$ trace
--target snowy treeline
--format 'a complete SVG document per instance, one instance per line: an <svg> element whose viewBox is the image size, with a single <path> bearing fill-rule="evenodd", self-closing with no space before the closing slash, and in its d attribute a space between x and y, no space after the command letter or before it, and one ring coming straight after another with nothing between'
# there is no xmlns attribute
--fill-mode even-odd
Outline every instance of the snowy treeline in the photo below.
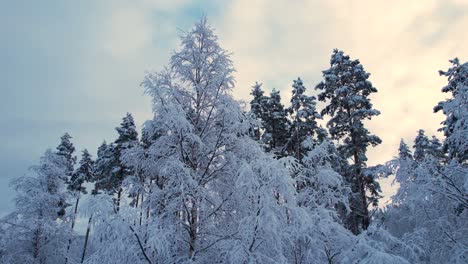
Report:
<svg viewBox="0 0 468 264"><path fill-rule="evenodd" d="M373 107L369 96L377 91L361 63L338 50L333 51L329 69L323 70L323 80L315 88L317 97L310 95L301 79L294 80L289 107L282 104L279 90L266 95L259 82L252 87L250 108L235 100L231 96L235 83L230 53L220 47L213 29L203 19L181 37L181 45L162 72L148 73L141 84L152 100L154 118L145 122L140 136L129 113L117 128L118 138L99 147L96 159L85 149L78 163L70 135L64 134L56 150L47 150L37 165L32 167L29 174L14 181L16 210L0 220L0 263L264 263L467 263L468 259L468 142L468 64L454 59L450 70L439 72L448 78L448 84L441 90L449 96L433 109L442 112L447 117L442 124L444 139L428 138L421 129L414 142L413 152L403 140L399 147L399 155L387 163L372 167L367 166L367 150L382 142L366 128L365 121L381 113ZM381 191L377 179L394 174L400 187L389 206L383 209L376 208ZM85 232L76 231L77 221L88 223ZM321 118L326 121L326 128L319 125ZM325 106L318 110L318 100Z"/></svg>

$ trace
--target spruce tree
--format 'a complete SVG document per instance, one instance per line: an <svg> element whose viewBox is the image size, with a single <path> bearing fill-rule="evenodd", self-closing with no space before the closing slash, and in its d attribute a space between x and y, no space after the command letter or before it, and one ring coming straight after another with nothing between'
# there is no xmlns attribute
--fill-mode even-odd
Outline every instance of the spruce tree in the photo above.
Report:
<svg viewBox="0 0 468 264"><path fill-rule="evenodd" d="M83 150L81 159L79 163L79 167L76 170L71 177L67 187L69 191L71 191L75 200L74 210L72 218L71 229L73 231L75 226L76 220L78 216L78 207L81 195L82 194L87 194L86 188L83 185L83 184L92 180L93 178L94 162L90 153L89 153L87 149ZM68 254L72 241L71 237L68 243L67 250L67 254L65 263L67 263L69 258Z"/></svg>
<svg viewBox="0 0 468 264"><path fill-rule="evenodd" d="M68 187L69 190L85 194L87 193L85 188L83 184L92 180L93 176L94 162L91 155L86 148L82 151L82 156L77 169L73 174L70 180Z"/></svg>
<svg viewBox="0 0 468 264"><path fill-rule="evenodd" d="M445 137L444 146L445 151L447 151L450 158L456 159L460 162L465 162L468 158L468 142L465 137L468 133L468 63L460 64L458 57L450 61L454 65L446 71L439 71L439 74L448 77L448 84L442 88L442 92L451 94L451 98L445 100L438 103L438 105L434 107L434 112L442 111L446 118L442 123L443 127L438 130L443 132Z"/></svg>
<svg viewBox="0 0 468 264"><path fill-rule="evenodd" d="M368 207L370 203L377 205L378 195L378 184L372 176L364 176L363 171L366 167L367 158L366 154L368 146L375 146L381 143L381 138L371 134L362 122L380 114L378 110L373 109L369 96L378 91L368 79L370 74L365 71L359 60L352 60L341 51L335 49L330 60L331 67L323 72L324 81L317 85L316 89L321 91L317 99L328 103L320 114L330 116L327 126L332 139L339 140L343 143L338 147L342 156L352 161L351 170L347 176L353 192L351 203L353 209L352 216L349 226L355 234L369 226L370 218ZM367 191L372 195L366 196Z"/></svg>
<svg viewBox="0 0 468 264"><path fill-rule="evenodd" d="M290 137L288 145L288 149L291 155L297 158L295 159L301 160L306 150L303 148L302 144L307 137L313 138L317 134L323 137L323 131L318 127L316 119L322 119L321 115L316 111L316 98L313 96L308 96L305 94L306 88L303 84L302 80L299 78L293 81L292 89L291 106L287 109L291 118ZM320 133L318 133L319 129Z"/></svg>
<svg viewBox="0 0 468 264"><path fill-rule="evenodd" d="M121 144L119 145L123 148L136 144L134 143L138 141L138 132L136 131L136 127L132 115L128 112L125 117L122 120L121 126L116 128L116 129L119 135L119 136L115 142L117 144Z"/></svg>
<svg viewBox="0 0 468 264"><path fill-rule="evenodd" d="M431 136L433 137L429 140L429 146L428 153L434 157L439 159L443 159L444 157L443 149L443 145L439 139L435 136Z"/></svg>
<svg viewBox="0 0 468 264"><path fill-rule="evenodd" d="M265 130L263 137L263 142L265 143L267 151L271 151L280 157L285 156L285 147L289 137L288 132L289 126L289 122L287 118L287 114L285 109L281 102L280 91L273 89L267 101L266 106L266 111L264 115L263 126Z"/></svg>
<svg viewBox="0 0 468 264"><path fill-rule="evenodd" d="M95 165L91 155L87 149L83 149L82 156L77 169L73 174L67 186L68 190L72 192L76 199L74 210L74 218L72 224L72 230L73 228L75 219L77 214L79 201L81 194L87 194L86 188L82 185L87 182L91 182L94 178L94 167Z"/></svg>
<svg viewBox="0 0 468 264"><path fill-rule="evenodd" d="M71 141L72 137L67 133L66 133L59 139L61 139L60 143L57 147L57 155L63 157L65 161L67 166L66 175L65 179L68 181L72 175L74 170L74 166L76 162L76 156L74 156L75 147Z"/></svg>
<svg viewBox="0 0 468 264"><path fill-rule="evenodd" d="M263 133L262 130L264 125L262 125L265 121L265 115L267 111L267 103L269 98L263 94L264 92L261 87L263 84L256 82L252 89L251 94L253 98L250 103L250 112L251 116L257 123L253 125L252 132L254 140L260 141Z"/></svg>
<svg viewBox="0 0 468 264"><path fill-rule="evenodd" d="M76 156L74 156L75 148L71 141L72 137L67 133L66 133L60 138L60 142L56 149L57 150L55 153L62 161L65 167L64 175L61 175L62 179L68 184L69 184L74 171L74 167L76 162ZM65 209L68 205L66 200L64 200L59 202L62 207L63 216L65 216Z"/></svg>
<svg viewBox="0 0 468 264"><path fill-rule="evenodd" d="M427 155L430 148L430 143L428 138L425 134L425 131L422 129L420 129L414 141L414 146L413 144L414 151L414 155L413 153L414 160L418 162L422 162L425 158Z"/></svg>
<svg viewBox="0 0 468 264"><path fill-rule="evenodd" d="M398 155L400 159L405 159L407 158L412 159L412 155L410 150L408 146L404 141L405 140L401 139L398 151Z"/></svg>
<svg viewBox="0 0 468 264"><path fill-rule="evenodd" d="M122 192L122 183L126 177L133 174L133 169L127 166L125 166L121 159L124 151L138 145L138 132L137 134L133 118L129 112L122 120L121 126L116 128L119 136L112 145L103 143L98 150L98 156L96 162L96 190L102 190L111 195L118 195L115 199L115 212L119 211Z"/></svg>

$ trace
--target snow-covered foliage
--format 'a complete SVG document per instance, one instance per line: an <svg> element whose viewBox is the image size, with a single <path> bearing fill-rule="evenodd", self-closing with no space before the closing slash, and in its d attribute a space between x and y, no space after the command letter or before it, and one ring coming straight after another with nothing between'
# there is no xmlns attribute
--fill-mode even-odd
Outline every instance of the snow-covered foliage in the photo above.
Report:
<svg viewBox="0 0 468 264"><path fill-rule="evenodd" d="M263 118L263 126L265 130L263 136L263 142L266 146L266 150L274 153L278 157L282 157L286 155L286 145L290 136L289 135L289 130L290 126L286 110L281 102L280 90L273 89L266 103L266 109L265 114Z"/></svg>
<svg viewBox="0 0 468 264"><path fill-rule="evenodd" d="M307 151L302 144L307 138L311 139L315 136L321 137L323 134L319 128L317 123L317 119L322 119L322 116L316 111L316 97L305 95L306 89L301 79L299 78L293 82L292 89L291 105L288 109L288 112L291 118L290 140L289 141L288 148L291 155L296 157L298 160L302 159L304 151Z"/></svg>
<svg viewBox="0 0 468 264"><path fill-rule="evenodd" d="M397 165L395 175L400 187L393 199L392 203L382 214L383 225L394 235L411 245L417 246L422 253L419 263L466 263L468 256L468 239L465 235L468 231L467 213L468 205L467 201L468 186L467 182L468 168L454 160L445 165L433 156L429 155L419 162L407 156L400 156L396 161Z"/></svg>
<svg viewBox="0 0 468 264"><path fill-rule="evenodd" d="M122 158L124 151L138 145L138 136L132 115L128 113L122 120L121 126L116 128L119 136L114 143L108 144L104 143L99 147L94 174L94 179L96 187L95 191L102 190L111 195L117 194L114 200L114 206L116 211L120 211L120 204L123 190L122 188L122 184L126 178L134 174L134 168L123 163Z"/></svg>
<svg viewBox="0 0 468 264"><path fill-rule="evenodd" d="M446 138L445 143L445 148L451 158L456 158L461 162L468 160L468 143L466 138L468 133L468 63L460 64L458 57L450 61L454 65L447 71L439 71L440 75L448 76L448 85L442 88L442 92L447 93L451 93L451 98L441 102L433 108L435 112L442 111L447 118L442 122L443 126L440 130L443 131Z"/></svg>
<svg viewBox="0 0 468 264"><path fill-rule="evenodd" d="M65 203L67 196L64 177L68 171L68 161L63 155L47 150L41 159L39 165L31 167L31 174L17 179L13 182L13 186L18 193L15 199L16 206L16 210L2 219L1 224L5 226L2 248L2 253L0 256L1 263L55 263L64 261L65 257L65 247L68 236L69 227L68 223L64 221L65 207Z"/></svg>
<svg viewBox="0 0 468 264"><path fill-rule="evenodd" d="M250 115L254 122L252 125L252 135L258 142L261 139L263 131L263 126L262 121L266 119L265 116L267 111L267 103L269 98L264 95L264 91L261 89L262 84L257 82L252 87L251 94L253 98L250 102Z"/></svg>

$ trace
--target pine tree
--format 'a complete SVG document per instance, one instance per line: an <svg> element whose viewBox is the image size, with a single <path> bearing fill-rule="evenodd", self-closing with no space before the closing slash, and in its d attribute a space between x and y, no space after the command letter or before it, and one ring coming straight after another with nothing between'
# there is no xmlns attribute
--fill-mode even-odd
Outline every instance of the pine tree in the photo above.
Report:
<svg viewBox="0 0 468 264"><path fill-rule="evenodd" d="M424 160L428 153L428 151L430 147L430 143L428 138L425 134L425 130L420 129L419 131L418 129L418 134L415 139L413 149L414 147L414 152L413 156L415 161L420 162Z"/></svg>
<svg viewBox="0 0 468 264"><path fill-rule="evenodd" d="M398 151L398 156L400 159L404 159L407 158L412 159L412 154L408 146L404 141L405 140L401 139Z"/></svg>
<svg viewBox="0 0 468 264"><path fill-rule="evenodd" d="M343 157L352 161L351 170L347 178L351 185L352 190L356 195L353 196L352 203L353 212L350 227L353 232L357 233L362 229L367 229L370 223L368 207L370 202L376 206L378 198L378 184L372 177L363 175L363 171L366 167L366 151L369 146L375 146L381 143L381 139L369 132L362 122L380 114L380 112L374 109L370 101L369 96L378 91L368 79L370 74L365 71L359 60L351 60L349 56L343 54L343 52L335 49L330 60L331 67L323 72L324 81L323 81L315 87L322 92L317 96L320 101L329 102L321 112L322 116L329 115L330 119L327 123L331 137L344 143L338 147ZM369 191L372 195L369 198L365 193Z"/></svg>
<svg viewBox="0 0 468 264"><path fill-rule="evenodd" d="M288 136L289 123L287 118L287 114L285 109L281 102L280 91L273 89L266 103L266 110L264 114L263 126L265 129L263 136L263 143L267 146L266 150L275 153L279 157L286 155L285 150L286 144L288 140L289 134Z"/></svg>
<svg viewBox="0 0 468 264"><path fill-rule="evenodd" d="M65 159L67 165L66 178L67 182L72 175L74 170L74 166L76 162L76 156L74 156L75 147L71 141L72 137L67 133L66 133L59 139L61 139L60 143L57 147L57 154Z"/></svg>
<svg viewBox="0 0 468 264"><path fill-rule="evenodd" d="M66 133L60 138L60 142L56 149L57 150L56 155L62 159L66 167L65 173L61 176L64 181L69 184L74 171L74 167L76 162L76 156L74 156L75 148L71 141L72 137L67 133ZM68 205L66 200L59 202L63 208L62 212L65 217L65 209Z"/></svg>
<svg viewBox="0 0 468 264"><path fill-rule="evenodd" d="M451 93L451 98L440 102L434 108L434 112L442 111L447 118L442 122L443 127L438 130L443 132L445 137L444 148L448 153L449 157L463 162L468 159L468 141L465 139L468 132L468 63L460 64L459 59L457 58L449 61L454 65L446 71L439 71L439 74L448 77L448 84L442 88L442 92L447 93Z"/></svg>
<svg viewBox="0 0 468 264"><path fill-rule="evenodd" d="M86 190L83 184L92 180L94 176L93 174L94 166L94 162L91 155L86 148L82 151L82 156L77 169L73 174L70 180L68 187L69 190L79 193L87 194Z"/></svg>
<svg viewBox="0 0 468 264"><path fill-rule="evenodd" d="M137 140L138 142L138 133L136 130L136 128L133 117L130 113L127 113L125 117L122 120L121 126L116 128L116 129L119 135L119 136L115 142L116 144L120 144L123 148L128 147L128 144L133 145Z"/></svg>
<svg viewBox="0 0 468 264"><path fill-rule="evenodd" d="M108 171L107 168L108 161L107 163L108 156L107 158L107 151L108 145L107 143L104 139L103 141L97 150L97 157L95 161L94 168L94 176L92 180L92 181L96 183L105 176ZM92 189L92 194L95 195L99 193L99 188L98 184L95 184L93 191Z"/></svg>
<svg viewBox="0 0 468 264"><path fill-rule="evenodd" d="M86 148L81 155L80 165L77 170L72 175L68 184L68 190L72 192L75 199L76 199L75 203L75 207L73 212L71 228L72 232L74 231L75 227L76 220L78 216L78 207L80 200L81 194L87 194L86 189L83 185L84 183L89 182L93 179L94 175L93 176L94 166L94 162L91 155ZM68 254L71 245L72 239L70 238L68 242L67 250L67 254L66 258L65 263L67 263L69 258Z"/></svg>
<svg viewBox="0 0 468 264"><path fill-rule="evenodd" d="M428 154L432 155L432 156L441 160L444 158L443 145L439 139L437 137L433 136L432 137L429 141L429 143Z"/></svg>
<svg viewBox="0 0 468 264"><path fill-rule="evenodd" d="M316 110L316 98L313 96L309 96L305 95L306 89L302 81L299 77L296 81L295 79L292 86L293 87L291 101L291 106L287 109L292 120L290 129L289 152L299 160L301 160L306 150L304 150L302 144L306 138L310 137L313 138L316 134L322 137L323 131L318 127L316 119L322 119L321 115Z"/></svg>
<svg viewBox="0 0 468 264"><path fill-rule="evenodd" d="M251 117L257 122L253 126L252 131L253 129L253 137L259 142L263 134L262 130L263 128L263 124L265 121L265 115L268 109L267 108L268 97L264 95L264 92L261 87L263 84L256 82L252 89L251 94L253 98L250 103L250 111Z"/></svg>
<svg viewBox="0 0 468 264"><path fill-rule="evenodd" d="M89 182L93 179L94 175L93 173L94 169L94 162L90 153L86 149L83 150L81 159L79 163L79 167L77 169L73 174L70 179L67 186L68 190L72 192L73 196L76 200L75 202L73 215L72 217L71 230L73 233L78 213L78 208L81 194L87 194L86 188L83 185L84 183ZM67 263L69 258L68 255L72 241L71 237L68 243L67 250L67 254L65 263Z"/></svg>
<svg viewBox="0 0 468 264"><path fill-rule="evenodd" d="M96 169L95 171L97 180L96 185L96 190L102 190L111 195L117 194L115 201L115 211L119 212L122 193L122 184L125 178L133 174L134 170L131 168L124 165L121 159L124 151L138 145L138 134L131 114L128 113L122 120L121 126L116 128L119 136L112 145L103 143L98 150L98 156L96 162Z"/></svg>

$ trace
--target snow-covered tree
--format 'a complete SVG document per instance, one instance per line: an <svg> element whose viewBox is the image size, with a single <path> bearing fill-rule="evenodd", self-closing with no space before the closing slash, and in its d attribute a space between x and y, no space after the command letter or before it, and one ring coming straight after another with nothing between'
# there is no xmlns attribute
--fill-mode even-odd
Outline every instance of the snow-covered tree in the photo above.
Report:
<svg viewBox="0 0 468 264"><path fill-rule="evenodd" d="M299 77L296 81L295 79L292 86L293 87L291 101L290 99L291 105L288 109L289 114L291 118L291 122L290 137L288 147L289 151L296 159L301 160L304 153L302 143L309 137L314 137L317 133L319 137L322 133L322 130L318 126L316 120L322 118L320 114L316 110L316 97L305 95L306 89L301 79Z"/></svg>
<svg viewBox="0 0 468 264"><path fill-rule="evenodd" d="M412 156L411 150L410 150L408 145L405 143L403 139L401 139L398 151L398 155L400 159L411 159L413 155Z"/></svg>
<svg viewBox="0 0 468 264"><path fill-rule="evenodd" d="M252 125L252 129L253 137L258 141L260 141L262 134L262 129L263 129L262 125L265 119L265 114L267 111L267 103L269 98L263 94L264 92L261 87L263 84L256 82L254 86L252 86L252 90L250 94L254 97L253 98L250 103L250 113L252 118L256 122Z"/></svg>
<svg viewBox="0 0 468 264"><path fill-rule="evenodd" d="M120 172L120 166L119 157L116 146L112 143L108 144L104 142L98 149L98 154L96 159L95 168L95 177L96 183L94 192L98 191L103 190L110 194L114 194L120 190L122 177L119 177L122 175L114 175L118 172Z"/></svg>
<svg viewBox="0 0 468 264"><path fill-rule="evenodd" d="M374 135L372 135L364 125L364 121L380 114L380 112L374 109L369 97L373 93L377 92L377 90L368 79L370 74L365 71L359 60L352 60L341 51L335 49L330 60L331 67L323 72L323 76L325 80L317 85L316 89L321 91L317 99L328 103L322 111L322 116L329 115L330 117L327 123L331 137L342 142L339 149L344 158L352 160L351 171L346 177L351 186L353 193L351 206L353 210L350 226L354 233L357 233L369 226L370 218L368 207L370 203L376 205L378 197L378 184L372 176L364 176L363 171L366 167L367 158L366 154L368 146L375 146L381 143L381 139ZM369 192L371 196L365 194Z"/></svg>
<svg viewBox="0 0 468 264"><path fill-rule="evenodd" d="M428 154L423 160L417 161L413 160L411 156L401 155L391 163L395 170L395 179L400 186L397 192L392 198L392 203L385 211L382 216L383 226L394 236L409 245L413 245L419 256L413 263L465 263L468 258L468 242L467 237L463 235L468 231L468 224L466 220L468 206L466 182L467 167L462 165L455 161L445 165L437 158Z"/></svg>
<svg viewBox="0 0 468 264"><path fill-rule="evenodd" d="M249 125L242 121L242 112L236 102L231 98L230 93L234 83L232 63L228 53L218 45L216 36L204 18L188 32L182 37L182 48L173 54L168 68L162 72L148 75L143 83L147 93L152 96L155 116L154 123L165 131L152 145L151 155L155 157L158 165L158 175L166 179L164 186L154 186L151 199L154 203L165 196L164 210L155 217L166 223L168 228L172 227L174 231L172 251L174 255L168 254L168 258L184 260L201 258L217 245L217 241L228 239L232 235L220 229L219 220L215 220L214 216L221 217L226 203L233 191L225 188L234 180L230 178L235 167L234 161L237 157L232 152L239 135L248 134Z"/></svg>
<svg viewBox="0 0 468 264"><path fill-rule="evenodd" d="M281 101L280 91L273 89L267 101L266 105L266 109L263 120L263 126L265 130L262 138L263 138L262 142L266 145L266 150L274 153L278 156L281 157L286 154L286 143L288 142L289 134L289 122L287 118L287 113L282 104Z"/></svg>
<svg viewBox="0 0 468 264"><path fill-rule="evenodd" d="M203 18L195 27L183 36L181 49L173 54L168 68L160 73L149 74L143 84L147 93L152 96L155 116L152 122L161 132L148 150L153 164L153 174L162 179L161 184L153 184L147 201L152 205L150 213L150 228L172 230L171 238L160 244L169 245L169 251L158 255L152 252L154 258L161 262L179 262L190 261L198 263L218 262L239 263L233 260L257 260L266 263L282 258L281 240L276 239L272 232L282 233L279 221L286 222L286 201L290 202L292 185L288 180L288 174L270 155L266 155L258 144L249 137L250 122L238 104L230 95L234 83L232 63L228 53L217 44L217 37Z"/></svg>
<svg viewBox="0 0 468 264"><path fill-rule="evenodd" d="M232 193L232 199L228 204L233 217L223 224L227 227L233 227L228 231L233 233L233 239L225 242L220 247L224 256L221 260L227 261L227 263L288 263L288 252L284 248L286 241L290 240L293 234L285 228L291 221L291 210L294 206L295 202L294 196L295 190L288 172L281 162L273 159L273 156L265 154L260 147L249 140L244 140L237 145L237 152L243 153L243 159L239 161Z"/></svg>
<svg viewBox="0 0 468 264"><path fill-rule="evenodd" d="M73 174L68 185L68 190L79 193L87 194L86 188L82 185L86 182L90 182L94 177L94 161L91 154L89 153L87 149L83 149L81 159L79 163L79 166Z"/></svg>
<svg viewBox="0 0 468 264"><path fill-rule="evenodd" d="M295 168L292 172L297 173L296 185L303 185L298 190L297 199L298 207L291 208L289 215L289 224L285 227L288 235L283 237L286 257L288 255L288 263L312 263L408 263L407 259L412 261L415 256L413 249L409 247L403 242L378 227L374 227L370 230L362 233L357 237L343 226L340 219L350 212L349 203L349 195L351 191L344 179L334 168L340 163L341 158L331 142L326 140L317 145L310 137L303 144L305 148L310 149L305 155L301 164L296 164L300 169Z"/></svg>
<svg viewBox="0 0 468 264"><path fill-rule="evenodd" d="M96 178L96 189L102 190L111 195L116 194L115 203L115 209L117 213L120 209L120 204L122 197L122 184L125 178L134 174L133 168L126 166L121 159L123 151L132 147L138 144L138 136L132 115L129 112L122 120L120 127L115 128L120 136L111 144L103 144L98 151L98 156L96 162L96 168L95 172Z"/></svg>
<svg viewBox="0 0 468 264"><path fill-rule="evenodd" d="M434 112L442 111L447 118L442 122L443 127L439 131L443 131L445 138L444 147L451 158L455 158L462 162L466 161L468 158L468 142L466 138L468 133L468 63L460 64L459 59L457 58L449 61L454 65L446 71L439 71L440 75L447 76L448 80L448 84L442 88L442 92L451 94L451 98L441 102L436 106L434 108Z"/></svg>
<svg viewBox="0 0 468 264"><path fill-rule="evenodd" d="M63 157L64 157L65 160L67 164L67 171L65 172L66 180L68 181L71 176L72 175L74 170L74 166L76 162L76 156L74 156L75 148L72 142L71 141L72 137L67 133L66 133L59 139L61 139L60 143L57 147L57 154Z"/></svg>
<svg viewBox="0 0 468 264"><path fill-rule="evenodd" d="M80 200L82 194L87 194L84 184L93 180L94 176L94 162L90 153L86 149L82 151L82 156L77 169L72 175L68 184L68 189L71 193L74 200L74 208L73 213L71 217L71 231L74 231L75 226L78 215L78 208ZM68 253L73 239L70 238L68 243L67 252ZM67 255L66 264L69 258Z"/></svg>
<svg viewBox="0 0 468 264"><path fill-rule="evenodd" d="M425 131L421 129L420 129L414 141L414 146L413 144L414 152L413 156L416 161L423 161L425 158L427 154L430 147L430 145L429 138L425 135Z"/></svg>
<svg viewBox="0 0 468 264"><path fill-rule="evenodd" d="M64 213L63 201L67 198L66 186L63 177L64 174L68 172L68 161L60 154L47 150L41 159L39 165L31 167L31 174L17 179L12 183L17 193L15 200L16 208L13 213L9 214L0 221L7 226L5 232L4 243L0 257L0 263L58 263L64 261L69 230L69 224L61 220Z"/></svg>
<svg viewBox="0 0 468 264"><path fill-rule="evenodd" d="M444 157L443 146L441 142L437 137L433 135L431 139L429 141L429 147L427 151L428 153L434 157L441 159L441 160L445 158Z"/></svg>
<svg viewBox="0 0 468 264"><path fill-rule="evenodd" d="M302 144L310 150L304 156L300 175L296 179L296 184L302 186L299 191L298 201L299 205L314 208L321 206L330 210L338 212L338 206L343 206L349 212L349 203L348 199L351 191L346 185L343 176L333 169L333 164L339 158L332 143L324 140L320 145L315 145L310 137Z"/></svg>
<svg viewBox="0 0 468 264"><path fill-rule="evenodd" d="M138 133L136 130L136 128L133 117L130 113L127 113L125 117L123 117L120 127L115 128L120 136L115 140L115 143L121 145L121 148L126 148L135 144L136 141L138 141Z"/></svg>

